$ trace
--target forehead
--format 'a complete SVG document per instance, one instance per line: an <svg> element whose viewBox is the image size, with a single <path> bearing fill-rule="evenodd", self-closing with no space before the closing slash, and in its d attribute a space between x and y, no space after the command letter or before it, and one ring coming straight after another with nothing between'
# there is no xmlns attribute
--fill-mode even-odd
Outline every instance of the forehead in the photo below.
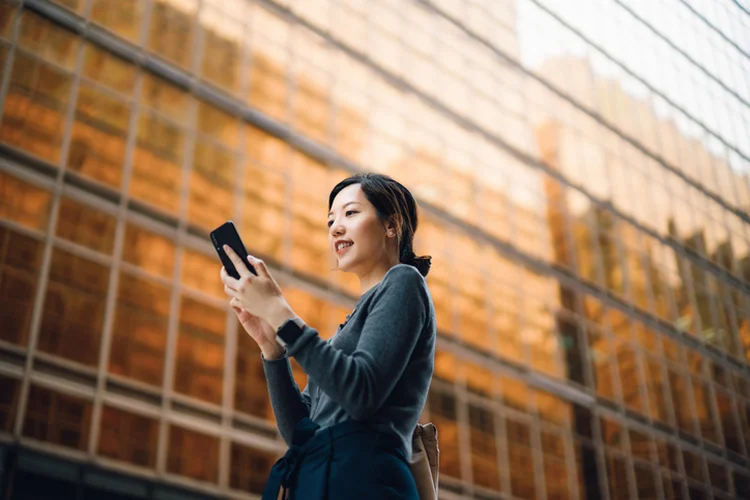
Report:
<svg viewBox="0 0 750 500"><path fill-rule="evenodd" d="M334 211L350 202L357 202L365 205L367 201L360 184L352 184L341 190L334 199L331 210Z"/></svg>

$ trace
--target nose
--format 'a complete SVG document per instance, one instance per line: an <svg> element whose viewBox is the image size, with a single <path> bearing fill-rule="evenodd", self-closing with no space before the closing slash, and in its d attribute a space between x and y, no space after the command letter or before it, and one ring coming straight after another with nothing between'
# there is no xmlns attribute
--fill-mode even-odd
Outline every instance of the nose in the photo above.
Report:
<svg viewBox="0 0 750 500"><path fill-rule="evenodd" d="M344 228L342 224L338 222L334 222L331 227L331 234L333 237L337 237L343 234L344 234Z"/></svg>

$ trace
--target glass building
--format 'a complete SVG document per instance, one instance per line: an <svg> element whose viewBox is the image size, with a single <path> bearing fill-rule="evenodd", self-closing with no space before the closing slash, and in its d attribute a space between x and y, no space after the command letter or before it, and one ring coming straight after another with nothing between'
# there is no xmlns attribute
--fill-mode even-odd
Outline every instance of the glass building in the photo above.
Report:
<svg viewBox="0 0 750 500"><path fill-rule="evenodd" d="M440 431L440 498L607 499L750 499L750 4L735 0L577 0L44 0L0 1L0 493L3 498L153 499L258 498L271 465L287 449L276 430L258 349L233 318L219 279L219 264L206 234L228 218L236 222L250 251L268 262L297 313L325 336L335 331L358 297L358 281L331 270L326 228L327 195L336 182L355 171L390 173L413 190L422 210L415 251L434 256L428 280L438 314L439 336L434 379L422 422L433 421ZM291 361L300 389L306 382L304 371Z"/></svg>

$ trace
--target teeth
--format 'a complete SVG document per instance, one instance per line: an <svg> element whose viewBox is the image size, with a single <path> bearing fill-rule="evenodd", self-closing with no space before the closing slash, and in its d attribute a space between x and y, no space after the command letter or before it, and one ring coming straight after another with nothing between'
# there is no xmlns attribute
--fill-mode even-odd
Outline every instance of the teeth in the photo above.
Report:
<svg viewBox="0 0 750 500"><path fill-rule="evenodd" d="M337 251L338 251L345 247L351 246L354 243L349 243L343 242L345 243L339 243L337 246Z"/></svg>

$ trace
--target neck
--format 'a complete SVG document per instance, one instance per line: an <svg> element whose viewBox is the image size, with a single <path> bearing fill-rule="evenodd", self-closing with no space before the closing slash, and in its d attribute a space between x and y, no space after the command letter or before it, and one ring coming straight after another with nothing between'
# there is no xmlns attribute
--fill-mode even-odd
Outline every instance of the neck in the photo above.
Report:
<svg viewBox="0 0 750 500"><path fill-rule="evenodd" d="M389 269L399 263L399 259L393 256L373 263L369 269L361 273L357 273L360 280L361 290L363 295L382 280Z"/></svg>

